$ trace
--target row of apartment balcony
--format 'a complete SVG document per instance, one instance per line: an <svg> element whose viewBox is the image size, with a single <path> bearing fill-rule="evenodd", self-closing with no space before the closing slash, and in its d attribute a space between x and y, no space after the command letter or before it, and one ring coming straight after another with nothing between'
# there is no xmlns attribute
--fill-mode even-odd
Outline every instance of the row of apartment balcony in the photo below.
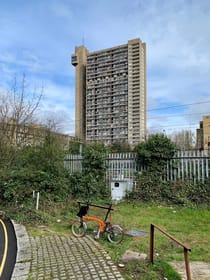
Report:
<svg viewBox="0 0 210 280"><path fill-rule="evenodd" d="M92 129L95 128L99 129L105 127L109 126L108 127L107 129L108 129L119 127L117 128L122 127L126 128L128 126L128 122L127 119L125 119L120 121L113 119L115 120L109 119L111 118L106 119L104 118L100 120L97 120L93 118L91 121L91 119L87 120L86 127L90 129L91 127Z"/></svg>
<svg viewBox="0 0 210 280"><path fill-rule="evenodd" d="M112 108L104 108L102 105L100 112L98 112L96 111L100 108L98 107L88 108L87 111L86 116L87 120L89 120L97 118L97 119L104 118L104 117L109 118L113 115L115 117L116 115L121 118L127 116L127 106L123 106L123 105L121 106L116 106ZM132 117L133 120L139 120L139 116L140 116L139 112L139 108L135 108L135 109L131 111L130 109L129 114L129 116Z"/></svg>
<svg viewBox="0 0 210 280"><path fill-rule="evenodd" d="M120 112L124 113L128 111L128 107L126 102L124 105L123 105L115 103L113 106L103 106L102 107L103 103L99 103L98 105L94 104L86 104L89 106L86 106L86 114L93 114L98 116L102 115L103 111L105 113L111 113ZM123 107L123 111L122 109ZM130 109L129 111L131 111Z"/></svg>
<svg viewBox="0 0 210 280"><path fill-rule="evenodd" d="M100 90L104 90L109 91L120 89L124 91L128 89L128 86L125 81L121 81L123 82L113 83L114 82L110 83L102 84L98 84L94 86L90 86L87 88L87 92L96 92Z"/></svg>
<svg viewBox="0 0 210 280"><path fill-rule="evenodd" d="M91 102L87 105L89 105L92 107L90 109L89 106L88 106L87 111L96 109L97 110L104 109L102 108L106 107L104 108L111 107L111 110L114 111L118 109L121 110L123 107L123 109L127 107L128 103L126 99L120 99L122 100L118 100L109 102L96 102L98 103L91 106Z"/></svg>
<svg viewBox="0 0 210 280"><path fill-rule="evenodd" d="M139 56L135 55L130 55L128 58L128 65L131 66L138 64L136 65L140 66L139 65L140 56L138 55Z"/></svg>
<svg viewBox="0 0 210 280"><path fill-rule="evenodd" d="M118 127L127 127L128 123L128 119L125 117L126 118L121 118L121 120L120 120L117 118L106 118L104 117L100 119L93 118L86 121L86 127L91 127L100 126L97 128L103 127L109 125L109 128Z"/></svg>
<svg viewBox="0 0 210 280"><path fill-rule="evenodd" d="M114 74L114 75L109 76L103 73L103 75L92 75L92 78L91 75L87 76L87 83L88 87L90 85L97 85L99 83L103 83L108 84L106 83L112 82L118 80L125 80L127 83L127 76L128 78L127 72L122 71L122 72Z"/></svg>
<svg viewBox="0 0 210 280"><path fill-rule="evenodd" d="M86 118L99 118L103 117L107 115L110 116L110 114L117 115L121 117L127 115L127 106L116 106L112 108L107 108L101 107L100 113L98 109L98 107L88 108L86 112ZM129 116L132 112L133 115L133 111L130 111ZM135 114L136 116L140 114Z"/></svg>
<svg viewBox="0 0 210 280"><path fill-rule="evenodd" d="M111 61L107 63L99 64L90 65L89 63L86 67L87 74L88 73L93 72L97 72L97 70L104 70L102 71L109 69L107 70L125 69L127 68L128 62L124 60L119 61L121 62L118 61L117 60L115 64L114 60L112 63Z"/></svg>
<svg viewBox="0 0 210 280"><path fill-rule="evenodd" d="M111 78L115 75L120 75L127 76L128 74L128 68L126 67L122 68L124 67L112 68L108 67L105 69L99 69L88 71L86 72L87 76L86 74L87 79L94 79L101 78L106 79Z"/></svg>
<svg viewBox="0 0 210 280"><path fill-rule="evenodd" d="M98 131L106 131L108 133L112 128L112 130L121 129L124 131L128 129L127 124L128 123L116 124L118 123L112 124L108 123L106 124L102 124L104 125L100 124L91 126L90 125L86 126L86 130L87 130L89 134L92 133L97 130Z"/></svg>
<svg viewBox="0 0 210 280"><path fill-rule="evenodd" d="M87 119L86 124L87 127L98 126L104 126L109 125L110 127L108 128L114 128L112 127L119 126L117 127L128 125L128 118L126 116L122 117L119 121L119 118L113 118L115 117L110 118L106 118L106 116L102 116L100 119L96 118L93 118Z"/></svg>
<svg viewBox="0 0 210 280"><path fill-rule="evenodd" d="M133 94L135 95L135 93L139 93L139 83L137 82L131 85L129 83L129 89L132 89Z"/></svg>
<svg viewBox="0 0 210 280"><path fill-rule="evenodd" d="M127 69L111 69L107 71L96 71L98 72L92 71L91 73L87 73L86 79L88 80L86 81L93 80L98 82L99 81L111 79L119 77L123 78L128 76L128 74Z"/></svg>
<svg viewBox="0 0 210 280"><path fill-rule="evenodd" d="M114 110L109 110L111 111L106 110L102 110L104 111L99 113L101 114L93 113L87 113L86 116L87 121L90 121L96 119L100 120L101 119L111 119L109 120L116 118L125 118L127 114L128 113L123 110L116 109Z"/></svg>
<svg viewBox="0 0 210 280"><path fill-rule="evenodd" d="M90 104L87 104L87 110L86 108L87 113L87 115L89 111L90 113L97 110L101 112L100 113L104 111L105 110L107 110L107 107L110 107L110 111L114 112L121 111L126 111L126 110L128 103L125 101L119 104L119 102L107 103Z"/></svg>
<svg viewBox="0 0 210 280"><path fill-rule="evenodd" d="M98 128L100 128L100 126L107 125L109 125L109 129L110 128L117 126L124 126L125 124L128 125L128 118L124 115L123 114L119 121L119 118L116 116L111 115L109 116L102 116L100 119L92 117L88 118L87 117L86 123L87 127L91 127L97 125L98 125Z"/></svg>
<svg viewBox="0 0 210 280"><path fill-rule="evenodd" d="M102 87L97 87L89 89L86 90L86 94L88 98L93 98L98 97L96 98L104 97L102 98L111 97L113 92L113 96L117 96L117 94L122 95L126 95L128 93L128 89L126 85L124 84L118 84L116 85L110 86L110 85Z"/></svg>
<svg viewBox="0 0 210 280"><path fill-rule="evenodd" d="M127 115L128 111L128 108L127 103L125 103L121 105L116 103L114 106L101 106L104 104L100 104L100 105L96 107L97 106L89 106L86 110L86 115L87 117L91 117L95 116L95 117L99 118L102 116L104 116L112 114L117 114L121 116L123 116Z"/></svg>
<svg viewBox="0 0 210 280"><path fill-rule="evenodd" d="M125 138L125 140L128 136L129 135L125 132L124 131L119 133L120 132L113 133L115 132L111 133L106 131L102 132L104 131L94 131L94 133L88 133L88 131L86 135L87 137L88 138L101 137L101 139L104 138L102 139L107 139L107 140L111 138Z"/></svg>
<svg viewBox="0 0 210 280"><path fill-rule="evenodd" d="M108 87L100 87L89 89L87 90L86 95L87 99L91 99L97 97L95 96L99 97L101 96L105 98L108 97L122 96L125 95L125 97L128 93L128 90L126 85L124 88L124 84L119 84L121 85L116 86L111 89ZM138 92L137 93L138 95Z"/></svg>
<svg viewBox="0 0 210 280"><path fill-rule="evenodd" d="M110 104L114 104L118 102L126 102L128 101L128 97L126 93L122 93L122 91L120 95L116 95L112 97L112 96L103 95L102 93L99 93L88 95L86 99L86 105L90 105L92 104L97 106L97 104L102 104L106 105ZM133 102L138 101L138 98L135 98Z"/></svg>
<svg viewBox="0 0 210 280"><path fill-rule="evenodd" d="M127 122L127 112L120 112L118 111L115 115L114 113L116 112L108 112L104 110L102 114L98 115L92 115L90 114L86 116L87 122L91 123L101 122L99 123L108 122L111 124L114 123L123 123Z"/></svg>
<svg viewBox="0 0 210 280"><path fill-rule="evenodd" d="M127 57L123 56L125 57L121 57L116 59L105 60L105 59L100 61L96 61L92 60L93 61L87 61L87 69L93 68L96 67L113 66L111 65L115 64L113 65L118 65L118 63L121 64L127 64L128 62Z"/></svg>
<svg viewBox="0 0 210 280"><path fill-rule="evenodd" d="M105 93L100 91L100 92L91 93L87 94L86 98L86 102L87 104L94 103L103 103L101 102L109 103L114 102L120 100L125 100L127 101L128 96L128 92L127 91L123 92L124 91L119 91L119 92L116 90L113 95L109 94L109 92L107 92ZM138 94L136 97L138 98Z"/></svg>
<svg viewBox="0 0 210 280"><path fill-rule="evenodd" d="M127 67L128 63L128 61L126 57L120 57L122 58L117 58L112 60L106 61L108 60L94 61L88 61L87 64L86 68L88 71L94 69L102 68L103 69L108 67L113 68L123 68Z"/></svg>
<svg viewBox="0 0 210 280"><path fill-rule="evenodd" d="M98 119L99 120L105 119L109 119L111 124L111 120L116 118L117 120L118 118L118 123L120 118L122 118L120 119L124 118L126 122L126 119L127 115L124 111L123 113L119 111L114 111L116 112L107 112L100 115L92 114L87 114L86 116L86 120L87 122L94 121Z"/></svg>
<svg viewBox="0 0 210 280"><path fill-rule="evenodd" d="M97 134L98 133L94 134L86 134L87 141L91 139L93 140L98 138L99 139L104 141L105 140L112 140L110 139L114 140L119 139L124 140L128 138L129 137L125 134L109 134L101 133Z"/></svg>
<svg viewBox="0 0 210 280"><path fill-rule="evenodd" d="M89 142L93 142L94 143L96 142L101 143L102 140L105 145L110 145L114 142L117 141L121 141L126 142L127 139L125 138L119 138L117 139L113 138L115 139L111 138L104 138L102 139L98 137L97 139L93 137L91 138L87 138L88 143Z"/></svg>
<svg viewBox="0 0 210 280"><path fill-rule="evenodd" d="M131 56L128 58L132 61L139 60L140 56L138 52L138 54L133 54L132 52L132 56Z"/></svg>
<svg viewBox="0 0 210 280"><path fill-rule="evenodd" d="M109 95L105 95L107 94L103 92L90 93L92 94L87 95L86 99L87 103L97 102L99 103L103 103L103 102L108 104L109 103L124 101L127 101L128 99L128 97L127 92L123 92L121 91L118 96L116 93L114 96ZM132 99L134 101L138 99L138 95L137 97Z"/></svg>
<svg viewBox="0 0 210 280"><path fill-rule="evenodd" d="M122 70L110 75L111 74L105 73L102 74L104 75L93 76L95 77L88 77L91 75L87 75L86 82L87 80L87 84L96 83L98 83L98 81L105 82L112 80L114 79L112 78L118 78L116 77L124 78L128 77L128 73L126 69L126 71Z"/></svg>
<svg viewBox="0 0 210 280"><path fill-rule="evenodd" d="M119 93L119 96L121 96L125 95L126 96L128 92L127 87L124 87L124 85L121 85L117 87L115 85L114 94L111 93L113 93L113 89L110 86L108 87L99 88L95 89L96 88L88 89L86 92L86 96L87 100L91 100L96 97L98 98L107 99L111 99L117 97Z"/></svg>
<svg viewBox="0 0 210 280"><path fill-rule="evenodd" d="M117 102L119 101L111 102L98 102L96 105L93 101L93 103L87 102L86 107L86 112L89 113L94 113L98 114L106 110L107 112L109 109L110 113L112 110L112 112L117 110L121 110L122 108L127 111L128 103L126 99L125 101L121 101L121 103Z"/></svg>
<svg viewBox="0 0 210 280"><path fill-rule="evenodd" d="M87 127L87 129L86 129L88 133L93 133L97 132L97 133L101 132L114 134L113 133L113 132L126 133L128 132L128 128L126 124L125 126L125 122L124 124L121 124L117 126L117 124L109 124L109 127L105 126L103 127L99 126L95 128L91 128Z"/></svg>
<svg viewBox="0 0 210 280"><path fill-rule="evenodd" d="M127 53L132 54L139 54L140 53L139 49L140 51L139 47L138 45L138 47L130 49L129 48L129 52Z"/></svg>
<svg viewBox="0 0 210 280"><path fill-rule="evenodd" d="M131 60L133 61L129 61L129 63L124 61L121 61L119 64L119 60L116 64L114 63L108 63L99 65L97 64L93 66L91 65L86 66L86 70L87 74L92 73L97 73L98 71L107 72L105 71L113 72L117 71L124 70L128 69L128 65L130 67L133 72L135 72L139 67L139 61Z"/></svg>
<svg viewBox="0 0 210 280"><path fill-rule="evenodd" d="M127 76L123 76L125 77L121 77L120 79L112 78L104 80L99 80L95 81L96 82L88 85L87 84L87 89L91 89L107 87L119 87L120 85L123 86L127 88L128 79Z"/></svg>
<svg viewBox="0 0 210 280"><path fill-rule="evenodd" d="M105 83L108 81L114 81L118 79L125 79L125 77L127 81L127 77L132 77L133 80L138 79L140 78L140 74L139 69L137 69L134 71L129 71L128 73L127 69L117 69L119 70L114 71L116 70L99 71L95 72L93 71L87 74L87 78L86 78L88 86L90 84L97 84L99 81Z"/></svg>
<svg viewBox="0 0 210 280"><path fill-rule="evenodd" d="M118 54L111 54L110 56L106 56L106 54L102 54L101 56L97 56L93 55L92 54L88 55L87 60L87 64L95 65L96 64L100 64L108 62L116 61L125 60L127 61L128 57L128 53L126 52L122 52Z"/></svg>
<svg viewBox="0 0 210 280"><path fill-rule="evenodd" d="M114 95L109 94L109 92L103 93L105 92L97 92L93 94L94 93L89 93L86 97L86 104L101 103L105 103L110 104L114 102L127 101L128 101L128 92L126 92L120 91L119 95L117 91L116 90ZM138 98L138 94L136 97ZM133 100L132 98L131 100Z"/></svg>
<svg viewBox="0 0 210 280"><path fill-rule="evenodd" d="M95 66L96 67L98 67L110 65L116 64L114 65L123 64L127 64L128 58L127 56L119 56L117 57L113 57L109 59L103 58L105 59L99 59L101 60L97 59L98 60L92 59L88 59L87 62L87 69L91 69Z"/></svg>
<svg viewBox="0 0 210 280"><path fill-rule="evenodd" d="M123 53L127 53L127 45L126 45L122 47L112 48L111 48L106 51L105 50L103 51L97 51L92 53L88 55L88 59L90 57L94 57L100 59L98 58L102 58L104 57L109 58L114 55L119 55Z"/></svg>
<svg viewBox="0 0 210 280"><path fill-rule="evenodd" d="M120 68L126 68L128 66L128 62L126 58L121 58L116 60L104 61L106 60L99 62L101 63L97 62L88 62L86 66L87 72L92 71L94 68L95 72L97 69L101 69L103 70L107 68L111 68L109 69L115 68L113 69Z"/></svg>

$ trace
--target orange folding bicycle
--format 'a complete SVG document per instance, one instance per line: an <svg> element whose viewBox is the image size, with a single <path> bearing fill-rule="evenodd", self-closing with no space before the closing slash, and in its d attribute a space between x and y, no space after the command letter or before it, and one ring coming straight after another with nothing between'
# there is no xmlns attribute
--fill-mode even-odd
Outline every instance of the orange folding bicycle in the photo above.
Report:
<svg viewBox="0 0 210 280"><path fill-rule="evenodd" d="M77 237L81 237L85 235L87 230L87 225L86 221L93 221L97 223L99 225L95 237L95 239L99 239L101 233L105 233L107 235L107 239L112 243L113 243L117 244L121 242L123 238L123 232L122 228L118 225L112 225L109 220L107 223L107 220L109 216L111 211L113 211L112 204L109 205L109 207L101 206L93 204L89 201L85 202L78 201L79 211L76 215L80 217L79 221L74 222L72 225L72 231L73 235ZM102 220L99 218L92 216L85 216L88 212L89 208L89 206L92 206L104 209L108 209L104 220ZM85 204L83 205L81 207L81 204Z"/></svg>

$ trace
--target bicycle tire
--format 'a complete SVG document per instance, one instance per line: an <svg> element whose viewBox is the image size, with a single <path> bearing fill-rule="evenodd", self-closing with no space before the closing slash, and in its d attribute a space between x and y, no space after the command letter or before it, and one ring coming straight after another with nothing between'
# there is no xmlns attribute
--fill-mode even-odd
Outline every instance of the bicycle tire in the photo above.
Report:
<svg viewBox="0 0 210 280"><path fill-rule="evenodd" d="M123 235L123 231L121 227L117 225L112 225L114 226L111 226L107 234L107 238L109 241L110 242L115 244L119 244L122 241L124 233Z"/></svg>
<svg viewBox="0 0 210 280"><path fill-rule="evenodd" d="M87 228L87 226L85 222L83 222L77 221L73 223L71 228L72 232L75 237L83 237L85 235Z"/></svg>

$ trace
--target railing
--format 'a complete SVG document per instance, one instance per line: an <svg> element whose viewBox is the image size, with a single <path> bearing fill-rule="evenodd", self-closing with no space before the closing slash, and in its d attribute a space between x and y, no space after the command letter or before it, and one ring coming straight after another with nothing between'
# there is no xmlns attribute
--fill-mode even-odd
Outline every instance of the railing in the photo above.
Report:
<svg viewBox="0 0 210 280"><path fill-rule="evenodd" d="M154 231L155 227L157 229L165 235L174 241L179 245L183 247L184 248L184 252L185 266L186 270L187 280L191 280L190 266L189 263L188 252L192 250L187 246L189 245L184 244L168 233L165 230L158 226L154 224L151 224L150 229L150 261L153 265L154 261Z"/></svg>
<svg viewBox="0 0 210 280"><path fill-rule="evenodd" d="M181 152L177 152L176 156L168 161L165 171L165 175L163 176L163 180L170 181L182 181L189 180L195 184L200 181L204 183L209 176L209 164L210 158L205 151L185 151ZM114 178L125 178L129 179L134 182L135 178L136 171L140 171L137 167L136 160L136 153L110 153L112 154L107 154L106 159L107 170L106 171L106 179L109 184ZM70 173L78 172L82 172L82 155L67 155L64 161L64 165L66 169L68 169Z"/></svg>

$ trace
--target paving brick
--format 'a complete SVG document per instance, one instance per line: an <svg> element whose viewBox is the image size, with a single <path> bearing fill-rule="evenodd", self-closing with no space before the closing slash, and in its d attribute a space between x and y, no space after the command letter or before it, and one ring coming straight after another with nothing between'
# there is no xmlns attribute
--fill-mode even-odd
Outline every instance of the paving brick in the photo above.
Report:
<svg viewBox="0 0 210 280"><path fill-rule="evenodd" d="M111 260L110 256L105 251L98 243L88 236L81 238L76 238L72 236L63 236L53 235L49 236L29 237L30 249L31 254L30 259L31 259L29 275L31 280L45 279L54 280L63 280L67 279L78 280L90 280L103 279L118 280L120 274L117 268Z"/></svg>

